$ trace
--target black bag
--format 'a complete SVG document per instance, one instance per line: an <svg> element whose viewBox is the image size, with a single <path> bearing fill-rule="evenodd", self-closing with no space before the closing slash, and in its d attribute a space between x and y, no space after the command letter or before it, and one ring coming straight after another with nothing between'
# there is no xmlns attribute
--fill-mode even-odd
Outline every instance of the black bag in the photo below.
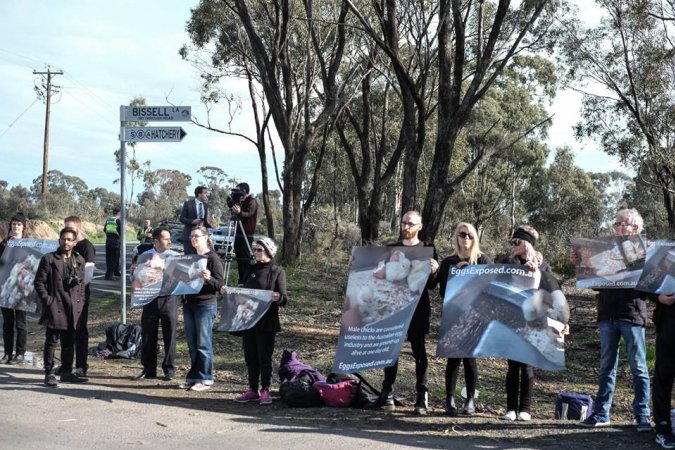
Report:
<svg viewBox="0 0 675 450"><path fill-rule="evenodd" d="M579 421L584 420L592 414L593 410L593 400L591 395L565 391L558 394L556 399L555 414L555 420L572 420Z"/></svg>
<svg viewBox="0 0 675 450"><path fill-rule="evenodd" d="M117 323L106 328L106 342L99 344L99 352L106 354L110 352L107 357L112 358L120 358L133 359L140 356L142 338L141 327L137 325L125 324Z"/></svg>
<svg viewBox="0 0 675 450"><path fill-rule="evenodd" d="M303 373L291 381L286 381L280 384L279 390L280 396L288 406L295 407L313 407L322 406L324 403L320 393L311 387L314 381L311 375L307 373Z"/></svg>

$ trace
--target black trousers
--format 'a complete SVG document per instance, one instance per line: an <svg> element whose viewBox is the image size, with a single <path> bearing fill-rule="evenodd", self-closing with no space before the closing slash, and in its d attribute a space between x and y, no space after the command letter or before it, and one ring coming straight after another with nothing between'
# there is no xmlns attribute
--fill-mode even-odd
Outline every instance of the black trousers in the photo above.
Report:
<svg viewBox="0 0 675 450"><path fill-rule="evenodd" d="M88 368L87 360L88 358L88 341L89 337L88 328L88 309L90 298L90 290L88 284L85 288L85 302L80 317L79 325L75 332L75 355L76 367L86 372Z"/></svg>
<svg viewBox="0 0 675 450"><path fill-rule="evenodd" d="M508 370L506 378L507 404L507 411L526 412L530 413L534 375L533 367L517 361L508 360Z"/></svg>
<svg viewBox="0 0 675 450"><path fill-rule="evenodd" d="M106 264L106 270L105 277L119 276L121 275L120 268L120 238L113 238L108 235L105 246Z"/></svg>
<svg viewBox="0 0 675 450"><path fill-rule="evenodd" d="M58 346L60 340L61 352L61 374L72 372L73 363L75 348L75 330L70 325L68 330L59 330L47 327L45 336L44 353L43 352L45 374L52 374L54 367L55 350Z"/></svg>
<svg viewBox="0 0 675 450"><path fill-rule="evenodd" d="M253 237L249 236L235 235L234 248L235 256L237 260L238 278L239 276L238 283L243 284L247 277L251 269L251 254L248 247L252 245Z"/></svg>
<svg viewBox="0 0 675 450"><path fill-rule="evenodd" d="M18 355L23 355L26 350L27 331L26 312L9 308L0 308L3 319L3 330L4 352L7 356ZM16 342L15 340L15 328L16 330ZM13 346L16 343L16 347Z"/></svg>
<svg viewBox="0 0 675 450"><path fill-rule="evenodd" d="M159 297L143 307L141 318L142 338L141 360L145 373L154 376L157 372L158 346L158 333L161 321L162 334L164 347L164 357L162 363L162 368L165 374L176 371L174 366L176 343L176 335L178 308L178 297L174 296L167 296L165 297Z"/></svg>
<svg viewBox="0 0 675 450"><path fill-rule="evenodd" d="M671 427L670 415L671 405L671 398L675 376L675 328L675 317L671 317L670 314L664 314L663 320L659 327L659 331L656 337L655 349L656 353L652 391L653 411L654 421L656 425L656 432L660 434L667 434L672 432Z"/></svg>
<svg viewBox="0 0 675 450"><path fill-rule="evenodd" d="M272 360L275 342L276 333L262 330L254 327L255 328L243 332L243 348L248 374L249 388L254 391L258 391L259 386L263 389L269 389L271 384L272 372Z"/></svg>
<svg viewBox="0 0 675 450"><path fill-rule="evenodd" d="M413 357L415 361L416 387L416 392L428 392L428 359L425 344L425 335L421 333L412 335L410 333L407 338L410 342ZM382 385L384 391L391 391L396 380L398 369L398 358L393 365L384 369L384 379Z"/></svg>
<svg viewBox="0 0 675 450"><path fill-rule="evenodd" d="M456 388L459 375L459 366L463 361L464 367L464 372L467 394L467 398L471 398L474 397L477 384L478 374L477 363L475 358L449 358L446 365L445 378L446 395L449 396L454 395Z"/></svg>

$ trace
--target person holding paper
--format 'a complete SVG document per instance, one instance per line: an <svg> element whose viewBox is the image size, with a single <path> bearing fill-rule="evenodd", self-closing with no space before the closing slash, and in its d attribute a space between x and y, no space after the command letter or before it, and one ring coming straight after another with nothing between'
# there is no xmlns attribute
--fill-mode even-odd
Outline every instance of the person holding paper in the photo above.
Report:
<svg viewBox="0 0 675 450"><path fill-rule="evenodd" d="M83 376L87 375L88 366L87 362L88 354L88 308L91 294L90 287L90 283L95 263L95 248L91 242L83 236L81 228L83 223L78 216L69 216L64 219L64 227L74 229L77 234L74 252L84 258L85 262L85 300L82 312L80 316L80 323L76 330L75 341L75 374Z"/></svg>
<svg viewBox="0 0 675 450"><path fill-rule="evenodd" d="M501 419L512 421L516 420L525 421L531 420L530 406L531 407L534 373L533 367L521 362L509 359L506 380L507 402L507 412ZM521 225L512 235L511 243L512 251L511 255L503 259L500 263L524 265L533 271L550 272L550 266L543 259L541 253L535 250L534 246L539 237L539 233L532 227L528 225Z"/></svg>
<svg viewBox="0 0 675 450"><path fill-rule="evenodd" d="M263 237L254 241L253 250L256 263L247 274L244 284L244 288L267 290L273 291L272 296L272 302L268 310L253 328L243 331L243 346L248 375L249 388L234 399L238 402L258 401L261 406L271 404L270 388L272 375L272 359L275 343L276 332L281 331L279 316L279 307L286 305L288 300L285 271L281 267L276 265L274 260L277 250L277 245L271 238ZM227 288L223 287L220 292L224 294Z"/></svg>
<svg viewBox="0 0 675 450"><path fill-rule="evenodd" d="M142 338L141 359L143 370L138 374L132 377L133 380L153 379L157 377L158 341L159 326L161 321L164 349L164 357L162 363L164 374L163 381L171 381L175 376L175 368L174 364L176 343L176 334L178 310L178 297L169 295L157 297L143 307L141 317ZM153 230L153 248L143 254L179 255L172 250L171 233L167 227L158 227ZM133 264L130 269L131 274L135 271L137 265Z"/></svg>
<svg viewBox="0 0 675 450"><path fill-rule="evenodd" d="M1 309L3 320L3 331L4 353L0 363L7 364L19 364L24 362L24 355L26 350L27 330L26 312L24 311L2 307ZM10 239L22 239L24 236L27 219L20 211L10 219L8 229L8 235L0 244L0 257L4 251Z"/></svg>
<svg viewBox="0 0 675 450"><path fill-rule="evenodd" d="M610 425L610 411L615 387L619 353L619 344L622 338L626 347L626 355L632 373L634 394L633 411L637 432L652 432L649 403L650 391L650 379L646 359L645 327L647 323L647 294L633 289L599 289L597 297L598 324L600 333L600 371L597 394L595 400L593 414L580 423L585 427L604 427ZM641 234L643 227L643 219L636 209L623 209L617 213L613 227L616 236L628 236Z"/></svg>
<svg viewBox="0 0 675 450"><path fill-rule="evenodd" d="M492 260L480 250L478 235L476 229L469 223L462 222L457 225L453 237L454 253L441 261L438 278L441 299L445 298L445 291L451 267L460 269L470 264L491 264ZM454 396L459 374L459 366L463 361L466 387L466 400L461 410L462 414L471 415L475 413L475 404L474 399L478 377L478 370L475 358L448 358L445 373L446 399L446 415L457 416L459 411L456 405Z"/></svg>
<svg viewBox="0 0 675 450"><path fill-rule="evenodd" d="M439 266L435 249L430 264L431 273L423 290L407 331L407 337L410 343L415 364L416 384L416 400L413 410L415 414L426 415L428 406L428 360L425 343L426 335L429 331L429 327L431 308L428 289L435 287L437 270ZM417 211L409 211L401 218L401 230L403 239L391 245L396 247L407 246L434 246L419 239L419 234L423 227L421 214ZM395 405L393 393L393 385L396 379L398 370L398 358L394 364L384 369L384 378L380 397L373 406L387 410L395 410Z"/></svg>
<svg viewBox="0 0 675 450"><path fill-rule="evenodd" d="M199 294L185 295L183 302L183 309L185 332L191 364L183 388L192 391L203 391L210 388L214 383L213 370L213 359L212 330L217 311L217 295L223 285L224 270L222 262L215 250L207 229L202 226L197 226L192 229L190 236L191 243L197 253L207 258L206 268L200 274L204 282Z"/></svg>

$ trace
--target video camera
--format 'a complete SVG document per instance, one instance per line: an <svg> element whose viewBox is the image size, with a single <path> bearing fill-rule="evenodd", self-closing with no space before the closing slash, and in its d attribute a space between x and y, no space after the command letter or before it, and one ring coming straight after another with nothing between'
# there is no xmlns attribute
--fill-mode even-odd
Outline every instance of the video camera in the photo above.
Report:
<svg viewBox="0 0 675 450"><path fill-rule="evenodd" d="M228 207L231 208L236 205L239 205L243 199L246 195L244 191L236 187L232 189L230 195L226 198L226 202Z"/></svg>

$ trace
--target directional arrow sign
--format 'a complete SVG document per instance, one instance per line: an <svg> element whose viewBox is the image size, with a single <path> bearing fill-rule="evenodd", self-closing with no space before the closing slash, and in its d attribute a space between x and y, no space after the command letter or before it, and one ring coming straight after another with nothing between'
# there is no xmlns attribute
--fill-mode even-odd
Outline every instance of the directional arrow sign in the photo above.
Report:
<svg viewBox="0 0 675 450"><path fill-rule="evenodd" d="M120 110L120 120L124 122L133 121L179 121L183 122L191 120L191 106L185 106L122 106Z"/></svg>
<svg viewBox="0 0 675 450"><path fill-rule="evenodd" d="M121 127L120 140L126 142L180 142L187 133L180 127Z"/></svg>

